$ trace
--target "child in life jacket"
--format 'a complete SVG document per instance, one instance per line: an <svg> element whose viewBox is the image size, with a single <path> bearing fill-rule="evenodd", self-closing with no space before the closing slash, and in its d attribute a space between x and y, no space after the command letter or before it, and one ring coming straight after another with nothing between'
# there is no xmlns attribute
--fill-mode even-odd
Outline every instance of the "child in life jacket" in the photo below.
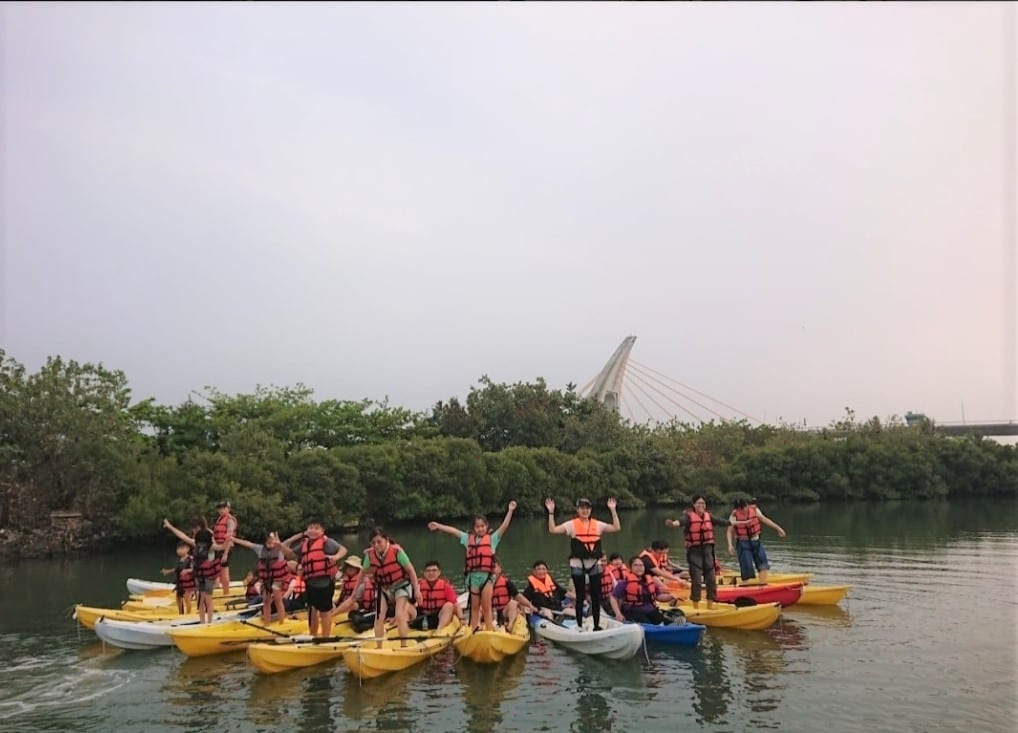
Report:
<svg viewBox="0 0 1018 733"><path fill-rule="evenodd" d="M194 559L189 545L181 540L176 547L177 561L175 567L160 569L163 575L174 575L174 585L178 614L190 614L192 610L192 602L196 585L194 574Z"/></svg>

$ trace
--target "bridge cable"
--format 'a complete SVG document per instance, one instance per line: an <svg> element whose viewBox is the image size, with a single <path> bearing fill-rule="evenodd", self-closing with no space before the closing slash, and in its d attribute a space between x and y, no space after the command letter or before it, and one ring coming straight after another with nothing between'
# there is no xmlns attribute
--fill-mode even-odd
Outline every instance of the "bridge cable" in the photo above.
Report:
<svg viewBox="0 0 1018 733"><path fill-rule="evenodd" d="M642 372L638 366L634 370L634 374L639 374L652 382L656 385L667 389L680 396L684 399L697 405L719 418L723 422L729 418L722 414L668 385Z"/></svg>
<svg viewBox="0 0 1018 733"><path fill-rule="evenodd" d="M659 403L654 397L643 390L637 382L642 384L657 392L676 407L686 413L690 415L698 422L705 422L700 416L687 409L675 401L656 387L648 383L635 373L631 373L627 370L627 377L631 374L635 381L631 385L639 390L667 416L672 416L673 412Z"/></svg>
<svg viewBox="0 0 1018 733"><path fill-rule="evenodd" d="M749 415L727 404L678 381L648 366L639 363L630 358L627 363L651 372L659 376L712 401L746 418L763 425L763 421Z"/></svg>

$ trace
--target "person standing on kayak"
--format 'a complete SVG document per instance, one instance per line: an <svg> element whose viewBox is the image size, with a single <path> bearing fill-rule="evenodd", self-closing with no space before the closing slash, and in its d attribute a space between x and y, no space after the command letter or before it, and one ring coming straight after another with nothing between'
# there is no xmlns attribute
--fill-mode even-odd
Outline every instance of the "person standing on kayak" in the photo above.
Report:
<svg viewBox="0 0 1018 733"><path fill-rule="evenodd" d="M347 555L347 548L337 541L326 536L323 521L311 518L307 523L305 531L285 540L283 544L291 546L299 539L301 544L297 553L299 572L305 583L305 596L308 608L309 633L313 636L330 636L332 627L333 598L335 594L335 580L337 573L337 565L342 558Z"/></svg>
<svg viewBox="0 0 1018 733"><path fill-rule="evenodd" d="M262 601L263 622L267 626L271 621L272 606L275 606L278 621L282 622L286 617L283 596L289 585L291 579L288 561L297 559L295 553L287 546L281 542L275 532L269 532L263 544L254 543L237 537L232 538L234 543L252 550L256 554L257 564L253 574L260 583L260 593Z"/></svg>
<svg viewBox="0 0 1018 733"><path fill-rule="evenodd" d="M198 612L200 624L211 623L213 615L213 591L219 573L218 564L214 554L225 549L227 545L219 545L214 542L213 533L208 528L207 520L202 515L193 519L192 528L193 536L189 536L177 528L164 518L163 525L182 541L194 548L194 564L193 571L198 599Z"/></svg>
<svg viewBox="0 0 1018 733"><path fill-rule="evenodd" d="M482 622L486 631L494 631L494 623L491 600L494 575L493 566L493 559L498 546L508 528L517 504L515 500L509 502L507 512L500 526L492 532L486 518L479 515L474 517L473 530L470 534L453 527L433 521L427 525L430 531L438 531L455 536L466 549L466 557L464 569L470 598L469 619L469 627L476 630Z"/></svg>
<svg viewBox="0 0 1018 733"><path fill-rule="evenodd" d="M413 600L421 598L420 580L408 555L398 544L394 543L384 529L377 527L372 532L369 547L365 549L360 576L371 574L376 590L376 614L374 630L379 649L382 645L386 616L389 608L394 608L394 616L401 639L400 647L405 647L413 611L411 604Z"/></svg>
<svg viewBox="0 0 1018 733"><path fill-rule="evenodd" d="M769 564L766 552L760 540L761 525L764 524L774 529L780 537L785 537L786 533L780 526L765 516L753 499L752 504L741 498L735 501L735 507L730 517L730 525L727 532L728 550L730 555L737 555L742 580L749 580L755 577L758 571L760 581L766 584L769 568ZM733 537L735 541L733 548Z"/></svg>
<svg viewBox="0 0 1018 733"><path fill-rule="evenodd" d="M665 520L665 526L684 529L687 558L691 580L691 598L694 608L698 608L702 593L702 586L706 584L707 608L711 609L717 598L717 592L714 526L730 526L730 520L720 517L712 517L706 510L706 499L700 494L693 496L692 507L678 520L669 518Z"/></svg>
<svg viewBox="0 0 1018 733"><path fill-rule="evenodd" d="M234 537L238 527L237 519L231 514L231 503L227 500L222 500L217 505L218 517L212 530L215 543L226 548L215 553L219 568L218 580L224 595L228 595L230 591L229 556L231 544L227 541Z"/></svg>
<svg viewBox="0 0 1018 733"><path fill-rule="evenodd" d="M592 504L588 498L580 498L576 504L577 517L556 526L554 517L555 503L551 497L545 499L548 521L548 529L551 534L564 534L570 537L571 549L569 561L570 573L576 595L576 606L579 623L585 601L588 582L591 600L591 613L594 630L600 630L600 617L602 605L601 567L600 559L603 554L601 539L602 534L618 532L622 528L617 512L617 500L611 496L606 503L612 517L611 525L591 518Z"/></svg>

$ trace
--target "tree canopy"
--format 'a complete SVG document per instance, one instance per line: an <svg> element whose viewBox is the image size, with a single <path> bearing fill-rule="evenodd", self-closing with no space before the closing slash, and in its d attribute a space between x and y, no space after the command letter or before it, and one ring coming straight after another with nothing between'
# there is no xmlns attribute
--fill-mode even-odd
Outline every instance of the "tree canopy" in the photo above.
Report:
<svg viewBox="0 0 1018 733"><path fill-rule="evenodd" d="M43 527L50 511L71 509L108 524L122 537L158 536L163 515L185 519L211 510L217 501L228 497L242 518L244 534L295 527L313 515L331 527L499 512L514 497L524 512L540 512L545 495L570 503L576 498L618 496L621 507L682 503L701 492L717 505L750 495L765 501L932 499L969 495L1018 496L1018 451L980 437L948 438L937 435L926 422L910 427L898 418L857 421L851 410L819 433L743 421L694 424L633 425L597 402L581 398L570 384L563 390L550 389L543 380L507 385L482 377L462 403L454 396L421 413L375 401L316 400L308 387L258 387L253 394L226 395L211 387L180 405L161 405L150 399L133 402L126 376L119 370L52 357L34 374L0 350L0 527Z"/></svg>

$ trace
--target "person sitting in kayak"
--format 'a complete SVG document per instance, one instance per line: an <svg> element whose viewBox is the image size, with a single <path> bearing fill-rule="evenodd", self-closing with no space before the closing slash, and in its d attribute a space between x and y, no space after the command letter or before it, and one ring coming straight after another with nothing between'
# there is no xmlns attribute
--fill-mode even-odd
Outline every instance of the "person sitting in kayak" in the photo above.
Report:
<svg viewBox="0 0 1018 733"><path fill-rule="evenodd" d="M467 579L467 588L470 595L469 626L476 629L483 620L485 630L494 630L494 623L491 603L493 572L492 559L502 538L507 530L517 505L516 501L510 501L506 514L500 526L492 532L486 518L482 516L475 516L472 532L467 533L451 526L432 521L427 526L430 531L439 531L457 537L466 550L466 555L464 571Z"/></svg>
<svg viewBox="0 0 1018 733"><path fill-rule="evenodd" d="M296 559L296 555L288 546L281 542L275 532L269 532L263 544L254 543L234 536L232 542L252 550L258 559L254 573L260 584L262 604L263 623L270 624L273 606L275 607L278 621L282 621L286 618L283 596L291 581L288 561Z"/></svg>
<svg viewBox="0 0 1018 733"><path fill-rule="evenodd" d="M751 580L759 573L759 578L762 583L766 583L769 569L768 557L760 539L761 525L764 524L774 529L780 537L785 537L786 533L780 526L765 516L753 499L751 503L741 497L735 503L727 533L729 555L737 555L742 580ZM733 537L735 541L733 548Z"/></svg>
<svg viewBox="0 0 1018 733"><path fill-rule="evenodd" d="M655 578L671 582L682 587L689 587L688 583L672 572L672 565L668 558L669 544L663 540L654 540L649 547L640 552L640 556L644 561L645 572Z"/></svg>
<svg viewBox="0 0 1018 733"><path fill-rule="evenodd" d="M619 621L629 621L659 625L671 622L656 606L656 601L671 601L675 599L648 574L643 556L636 556L630 560L630 570L626 572L623 579L618 582L612 592L610 600L615 618Z"/></svg>
<svg viewBox="0 0 1018 733"><path fill-rule="evenodd" d="M542 560L537 560L532 567L532 572L529 576L523 594L530 603L537 609L537 613L549 619L553 619L556 614L574 616L576 612L574 608L567 607L566 600L575 599L575 594L570 594L549 574L547 563Z"/></svg>
<svg viewBox="0 0 1018 733"><path fill-rule="evenodd" d="M570 576L575 588L576 607L582 611L586 599L588 582L591 601L591 613L594 630L599 630L601 606L601 571L600 558L602 554L601 538L603 534L621 531L621 524L616 510L617 502L614 497L609 498L606 504L612 516L611 524L591 518L592 505L589 499L581 498L576 503L577 516L569 521L556 525L554 520L555 502L550 497L545 500L548 519L548 529L551 534L564 534L569 537L571 550L569 558Z"/></svg>
<svg viewBox="0 0 1018 733"><path fill-rule="evenodd" d="M624 573L628 570L623 559L621 554L616 552L606 557L603 554L601 558L602 572L601 577L602 586L601 590L602 604L602 609L609 614L614 614L610 601L610 598L616 583L624 577Z"/></svg>
<svg viewBox="0 0 1018 733"><path fill-rule="evenodd" d="M497 621L506 631L511 633L517 616L521 608L526 613L537 613L538 609L531 603L523 593L519 591L510 579L504 575L502 566L496 555L494 559L494 573L492 600L492 605Z"/></svg>
<svg viewBox="0 0 1018 733"><path fill-rule="evenodd" d="M177 562L173 568L161 569L163 575L174 574L174 587L178 614L191 614L192 600L196 586L194 572L194 559L191 553L191 548L186 542L180 541L176 547Z"/></svg>
<svg viewBox="0 0 1018 733"><path fill-rule="evenodd" d="M290 572L290 581L283 596L284 603L284 607L287 613L293 613L307 608L306 589L306 584L303 578L299 573L299 564L295 561L289 561L287 565Z"/></svg>
<svg viewBox="0 0 1018 733"><path fill-rule="evenodd" d="M459 617L460 611L455 587L442 576L440 564L436 561L430 560L424 566L424 576L420 583L421 597L417 599L410 627L417 630L440 629L449 624L454 616Z"/></svg>

